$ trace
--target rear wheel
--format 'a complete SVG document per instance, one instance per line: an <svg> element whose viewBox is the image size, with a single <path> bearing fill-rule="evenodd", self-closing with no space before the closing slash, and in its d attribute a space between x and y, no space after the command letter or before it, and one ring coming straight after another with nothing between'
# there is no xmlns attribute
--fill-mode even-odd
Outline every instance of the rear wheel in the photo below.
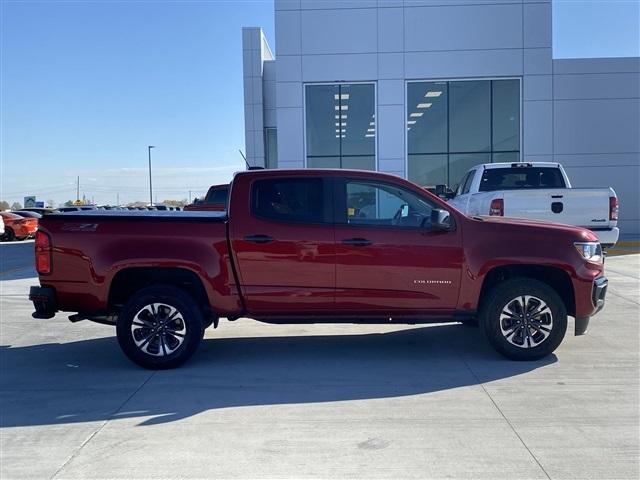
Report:
<svg viewBox="0 0 640 480"><path fill-rule="evenodd" d="M495 349L508 358L515 360L535 360L551 354L560 344L564 337L567 327L567 314L563 301L555 291L545 283L530 278L513 278L498 284L489 295L481 314L481 323L489 341Z"/></svg>
<svg viewBox="0 0 640 480"><path fill-rule="evenodd" d="M165 369L177 367L187 361L195 352L203 337L203 322L202 315L194 299L181 289L170 286L152 286L139 291L126 303L119 315L116 327L118 341L124 353L135 363L148 369Z"/></svg>

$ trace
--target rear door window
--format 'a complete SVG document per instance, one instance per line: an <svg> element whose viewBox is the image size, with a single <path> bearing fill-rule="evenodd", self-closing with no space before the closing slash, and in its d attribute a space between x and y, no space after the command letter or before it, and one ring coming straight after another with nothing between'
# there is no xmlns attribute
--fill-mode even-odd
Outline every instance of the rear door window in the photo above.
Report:
<svg viewBox="0 0 640 480"><path fill-rule="evenodd" d="M325 185L322 178L276 178L255 181L252 188L252 197L251 208L254 215L262 218L286 222L307 223L325 223L329 221L328 210L325 199Z"/></svg>
<svg viewBox="0 0 640 480"><path fill-rule="evenodd" d="M558 168L538 167L513 167L509 168L498 168L486 169L483 173L479 189L479 191L484 192L503 190L528 189L543 189L566 188L563 176Z"/></svg>

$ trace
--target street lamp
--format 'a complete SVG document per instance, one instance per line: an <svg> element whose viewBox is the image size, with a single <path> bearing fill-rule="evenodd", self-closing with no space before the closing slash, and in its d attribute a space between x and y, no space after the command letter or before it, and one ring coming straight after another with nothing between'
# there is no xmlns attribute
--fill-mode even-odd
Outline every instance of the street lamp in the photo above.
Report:
<svg viewBox="0 0 640 480"><path fill-rule="evenodd" d="M150 206L153 206L152 185L151 163L151 149L156 147L152 146L148 146L148 154L149 174L149 179L150 199Z"/></svg>

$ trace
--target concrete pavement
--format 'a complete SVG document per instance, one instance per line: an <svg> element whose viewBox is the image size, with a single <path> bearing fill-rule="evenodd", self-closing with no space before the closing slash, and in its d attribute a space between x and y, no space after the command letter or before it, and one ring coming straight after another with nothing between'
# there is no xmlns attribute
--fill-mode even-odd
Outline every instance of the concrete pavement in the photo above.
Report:
<svg viewBox="0 0 640 480"><path fill-rule="evenodd" d="M0 478L488 478L639 478L639 354L640 254L607 259L609 294L606 309L593 319L589 333L581 338L568 335L554 356L534 363L511 362L494 353L477 329L454 324L419 327L334 325L288 326L266 325L244 319L209 330L198 354L186 366L174 371L150 372L132 365L120 352L112 328L86 322L71 324L63 313L48 321L32 319L27 287L35 283L31 244L0 245Z"/></svg>

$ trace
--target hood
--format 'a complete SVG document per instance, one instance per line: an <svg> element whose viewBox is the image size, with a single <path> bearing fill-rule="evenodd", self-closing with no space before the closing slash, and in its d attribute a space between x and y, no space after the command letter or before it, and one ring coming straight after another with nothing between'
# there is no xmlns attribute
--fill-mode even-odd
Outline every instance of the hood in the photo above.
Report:
<svg viewBox="0 0 640 480"><path fill-rule="evenodd" d="M543 221L523 218L516 218L493 216L475 216L470 218L475 221L490 225L510 227L521 227L524 229L530 229L536 232L555 232L564 234L574 236L576 241L598 241L597 235L585 228L564 224Z"/></svg>

